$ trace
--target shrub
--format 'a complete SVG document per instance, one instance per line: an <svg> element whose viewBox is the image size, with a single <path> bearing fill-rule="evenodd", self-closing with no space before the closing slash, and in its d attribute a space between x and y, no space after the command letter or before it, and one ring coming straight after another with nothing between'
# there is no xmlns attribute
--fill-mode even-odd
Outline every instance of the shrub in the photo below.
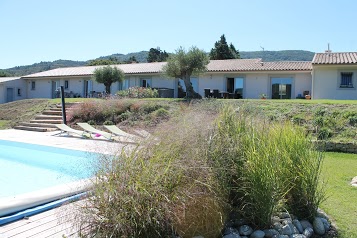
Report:
<svg viewBox="0 0 357 238"><path fill-rule="evenodd" d="M321 167L321 159L315 151L306 135L304 130L287 123L267 123L260 119L250 117L241 108L237 114L233 107L224 107L217 121L217 131L212 137L211 155L223 172L219 180L230 187L232 203L240 208L242 215L252 223L262 227L269 227L272 214L283 207L301 218L311 218L323 198L323 193L318 187L318 179Z"/></svg>
<svg viewBox="0 0 357 238"><path fill-rule="evenodd" d="M165 118L169 116L169 111L163 108L159 108L159 109L155 111L155 115L156 117Z"/></svg>
<svg viewBox="0 0 357 238"><path fill-rule="evenodd" d="M317 138L320 140L325 140L329 138L329 136L330 138L332 134L330 129L326 127L323 127L319 129L317 134Z"/></svg>
<svg viewBox="0 0 357 238"><path fill-rule="evenodd" d="M132 87L126 90L122 90L117 92L117 96L127 98L157 98L158 96L158 91L155 89L140 87Z"/></svg>
<svg viewBox="0 0 357 238"><path fill-rule="evenodd" d="M115 124L111 121L108 121L108 120L104 122L103 125L113 125Z"/></svg>
<svg viewBox="0 0 357 238"><path fill-rule="evenodd" d="M91 125L96 125L96 122L93 120L89 120L87 123Z"/></svg>
<svg viewBox="0 0 357 238"><path fill-rule="evenodd" d="M350 117L349 118L349 124L352 126L356 126L357 124L357 116L352 116Z"/></svg>
<svg viewBox="0 0 357 238"><path fill-rule="evenodd" d="M207 156L209 128L212 127L212 118L191 112L180 118L164 125L155 136L159 139L147 141L130 152L122 153L119 158L104 158L100 162L97 176L94 181L93 196L88 198L88 205L82 208L82 212L79 216L78 222L84 224L90 224L99 235L105 237L172 237L174 233L182 237L191 237L199 235L206 237L216 237L220 235L227 209L227 194L221 189L220 184Z"/></svg>

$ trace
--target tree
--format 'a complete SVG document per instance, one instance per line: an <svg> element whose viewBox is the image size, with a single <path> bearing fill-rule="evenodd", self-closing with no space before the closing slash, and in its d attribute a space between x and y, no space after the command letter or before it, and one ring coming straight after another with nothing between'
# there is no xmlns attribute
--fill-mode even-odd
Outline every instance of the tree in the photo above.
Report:
<svg viewBox="0 0 357 238"><path fill-rule="evenodd" d="M235 59L239 59L240 57L239 51L237 51L232 43L228 46L226 39L224 34L223 34L220 39L220 41L217 41L215 44L214 48L211 49L210 55L210 59L212 60L216 60Z"/></svg>
<svg viewBox="0 0 357 238"><path fill-rule="evenodd" d="M179 78L183 80L185 84L186 90L186 95L188 99L195 98L200 98L201 96L195 92L191 83L190 80L191 75L197 75L206 71L208 67L206 67L209 62L208 56L204 51L199 49L196 47L192 47L187 51L181 47L177 49L175 54L169 56L166 64L163 69L163 70L167 76L175 78Z"/></svg>
<svg viewBox="0 0 357 238"><path fill-rule="evenodd" d="M90 60L87 64L88 66L105 65L111 65L120 64L121 62L115 57L110 57L106 59L100 59Z"/></svg>
<svg viewBox="0 0 357 238"><path fill-rule="evenodd" d="M162 62L166 61L169 55L168 54L166 51L161 51L159 47L157 48L151 48L149 51L147 59L147 62Z"/></svg>
<svg viewBox="0 0 357 238"><path fill-rule="evenodd" d="M0 70L0 77L8 77L9 75L6 71L2 70Z"/></svg>
<svg viewBox="0 0 357 238"><path fill-rule="evenodd" d="M113 82L122 82L124 79L124 73L122 70L115 67L107 66L104 67L95 69L93 77L95 79L94 80L99 83L103 83L105 85L105 89L107 94L110 94L110 88Z"/></svg>
<svg viewBox="0 0 357 238"><path fill-rule="evenodd" d="M138 62L135 56L131 56L130 58L129 56L129 59L123 62L129 64L135 63L139 63Z"/></svg>

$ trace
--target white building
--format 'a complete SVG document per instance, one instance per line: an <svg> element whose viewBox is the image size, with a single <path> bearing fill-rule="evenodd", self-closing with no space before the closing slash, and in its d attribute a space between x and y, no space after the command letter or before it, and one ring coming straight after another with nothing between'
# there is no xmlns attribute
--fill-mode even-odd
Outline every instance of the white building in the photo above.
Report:
<svg viewBox="0 0 357 238"><path fill-rule="evenodd" d="M313 99L350 99L357 100L357 93L356 89L357 85L357 53L353 52L335 53L327 52L325 53L319 53L315 54L312 63L313 70L312 71L312 81Z"/></svg>
<svg viewBox="0 0 357 238"><path fill-rule="evenodd" d="M10 102L27 98L26 95L26 89L25 80L20 78L21 77L0 77L0 104Z"/></svg>
<svg viewBox="0 0 357 238"><path fill-rule="evenodd" d="M313 61L292 61L264 62L260 59L211 60L207 67L207 72L197 76L192 76L191 82L195 90L202 96L211 91L219 92L221 96L233 98L258 98L263 94L272 99L288 99L303 98L307 93L314 99L357 99L356 89L357 79L357 53L334 53L328 52L315 54ZM105 89L104 85L96 83L92 78L95 69L104 66L85 66L79 67L60 68L24 76L20 78L0 78L0 103L27 98L54 98L58 96L58 86L64 86L67 97L85 97L94 96L98 93L102 93ZM180 96L181 89L185 89L183 82L178 79L167 78L161 71L166 62L150 63L112 65L124 71L126 79L121 83L114 83L111 87L112 93L135 86L168 89L173 97Z"/></svg>

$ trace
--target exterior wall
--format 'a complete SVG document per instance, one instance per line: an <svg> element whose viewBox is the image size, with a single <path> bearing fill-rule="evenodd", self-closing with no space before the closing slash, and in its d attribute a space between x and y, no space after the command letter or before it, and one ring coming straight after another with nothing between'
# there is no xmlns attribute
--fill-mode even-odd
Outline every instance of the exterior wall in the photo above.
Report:
<svg viewBox="0 0 357 238"><path fill-rule="evenodd" d="M295 75L295 94L291 96L293 97L297 97L300 93L302 96L304 91L309 91L310 96L312 92L312 76L311 72L307 72L309 73L300 73Z"/></svg>
<svg viewBox="0 0 357 238"><path fill-rule="evenodd" d="M311 91L311 72L273 72L256 72L219 73L209 73L203 74L198 77L198 93L202 96L204 96L204 88L217 89L220 91L227 91L227 78L235 78L239 77L244 79L243 88L243 98L250 98L255 99L259 98L261 94L265 94L271 99L271 77L289 77L293 78L292 93L291 97L295 99L298 94L303 94L303 91ZM26 79L27 98L52 98L52 81L56 81L58 86L64 86L67 79L69 83L68 88L64 92L71 93L69 92L85 97L85 81L92 80L91 85L88 90L89 91L101 92L105 91L105 85L97 83L88 76L86 77L74 77L52 78L48 78ZM166 78L158 74L146 75L128 75L124 78L128 80L128 87L140 86L141 79L147 79L151 80L151 88L165 88L174 89L177 96L178 80ZM119 83L117 82L112 84L111 91L114 95L119 89ZM31 90L31 81L36 81L36 90Z"/></svg>
<svg viewBox="0 0 357 238"><path fill-rule="evenodd" d="M13 97L13 101L19 100L27 98L26 91L26 84L24 80L20 78L18 79L7 81L0 83L0 104L8 102L7 101L7 88L13 88L13 93L14 93ZM18 94L18 90L20 90L20 94Z"/></svg>
<svg viewBox="0 0 357 238"><path fill-rule="evenodd" d="M313 66L313 90L312 99L326 99L357 100L357 66L345 66L341 65L339 66ZM340 88L341 72L353 72L353 88Z"/></svg>
<svg viewBox="0 0 357 238"><path fill-rule="evenodd" d="M260 94L265 94L269 98L271 98L272 91L271 84L271 77L289 77L293 78L292 92L291 99L297 98L298 94L303 94L303 91L311 91L311 72L295 72L291 73L279 72L275 73L275 72L246 73L242 73L212 74L204 74L199 77L199 91L198 93L202 96L204 96L204 89L207 88L213 89L217 89L221 91L226 91L227 89L226 79L239 77L244 79L243 88L243 98L255 99L260 98Z"/></svg>
<svg viewBox="0 0 357 238"><path fill-rule="evenodd" d="M246 98L256 99L260 97L260 94L264 94L267 95L267 98L271 98L271 90L269 76L267 73L253 73L251 74L247 74L245 78L245 87L243 91L243 97Z"/></svg>

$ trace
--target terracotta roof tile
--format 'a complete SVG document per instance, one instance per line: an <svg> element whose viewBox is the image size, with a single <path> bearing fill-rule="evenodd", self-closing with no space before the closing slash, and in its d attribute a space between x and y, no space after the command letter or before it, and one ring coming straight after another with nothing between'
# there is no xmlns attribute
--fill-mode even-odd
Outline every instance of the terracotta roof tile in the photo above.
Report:
<svg viewBox="0 0 357 238"><path fill-rule="evenodd" d="M226 72L261 71L308 71L312 70L311 62L307 61L290 61L268 62L262 62L261 59L234 59L230 60L211 60L207 66L208 72ZM84 66L80 67L59 68L47 71L37 73L25 76L23 78L52 77L69 76L89 76L93 74L94 70L103 66ZM162 68L167 62L156 62L154 63L144 63L128 64L112 65L123 70L125 74L141 74L158 73L162 72Z"/></svg>
<svg viewBox="0 0 357 238"><path fill-rule="evenodd" d="M357 52L338 52L334 53L330 52L331 53L316 53L312 61L312 64L357 64Z"/></svg>

